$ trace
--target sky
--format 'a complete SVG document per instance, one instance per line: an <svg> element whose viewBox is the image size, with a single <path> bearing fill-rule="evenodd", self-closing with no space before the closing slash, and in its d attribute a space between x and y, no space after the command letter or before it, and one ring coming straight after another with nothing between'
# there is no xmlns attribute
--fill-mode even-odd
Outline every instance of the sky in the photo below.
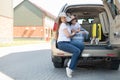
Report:
<svg viewBox="0 0 120 80"><path fill-rule="evenodd" d="M84 4L83 3L87 4L91 3L100 4L98 3L102 4L101 0L28 0L30 1L36 4L36 5L41 7L55 16L57 16L62 6L66 4L67 3L71 4L72 3ZM13 0L13 7L17 6L17 5L23 1L24 0Z"/></svg>

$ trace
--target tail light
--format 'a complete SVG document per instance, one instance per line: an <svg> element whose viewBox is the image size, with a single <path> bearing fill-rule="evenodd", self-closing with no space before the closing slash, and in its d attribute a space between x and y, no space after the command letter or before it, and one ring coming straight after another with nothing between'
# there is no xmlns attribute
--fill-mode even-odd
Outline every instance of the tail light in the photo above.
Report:
<svg viewBox="0 0 120 80"><path fill-rule="evenodd" d="M107 56L112 57L118 56L114 53L108 53Z"/></svg>
<svg viewBox="0 0 120 80"><path fill-rule="evenodd" d="M55 23L54 22L53 31L57 31L58 25L59 24Z"/></svg>
<svg viewBox="0 0 120 80"><path fill-rule="evenodd" d="M53 28L53 38L56 39L57 39L58 35L57 34L58 27L58 23L55 22Z"/></svg>

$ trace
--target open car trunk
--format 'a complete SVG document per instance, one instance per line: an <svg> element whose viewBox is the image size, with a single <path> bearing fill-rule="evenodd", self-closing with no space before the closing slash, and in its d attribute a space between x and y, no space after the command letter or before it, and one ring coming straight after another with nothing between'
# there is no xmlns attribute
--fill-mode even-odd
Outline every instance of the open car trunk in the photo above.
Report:
<svg viewBox="0 0 120 80"><path fill-rule="evenodd" d="M84 5L77 5L67 6L66 10L64 11L69 15L67 16L71 15L75 15L77 17L78 21L78 22L82 27L83 28L89 32L89 34L88 38L84 40L86 47L87 49L87 45L89 47L93 47L93 48L95 47L102 48L102 49L108 45L109 41L109 31L108 18L106 14L106 12L103 6L104 5L97 5L93 4L95 5L86 5L88 6ZM93 35L94 30L93 28L94 24L99 24L101 25L100 32L95 32L97 33L101 33L99 34L100 36L99 44L98 45L92 44L90 44L92 38L93 38L92 34Z"/></svg>

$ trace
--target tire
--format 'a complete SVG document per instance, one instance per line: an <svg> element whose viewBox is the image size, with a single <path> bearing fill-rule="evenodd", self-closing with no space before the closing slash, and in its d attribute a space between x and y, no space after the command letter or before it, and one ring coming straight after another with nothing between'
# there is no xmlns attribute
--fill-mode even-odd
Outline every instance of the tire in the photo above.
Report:
<svg viewBox="0 0 120 80"><path fill-rule="evenodd" d="M63 68L63 64L62 63L54 62L53 63L55 68Z"/></svg>
<svg viewBox="0 0 120 80"><path fill-rule="evenodd" d="M55 68L63 68L64 67L64 63L65 59L61 57L53 57L52 60L53 64Z"/></svg>
<svg viewBox="0 0 120 80"><path fill-rule="evenodd" d="M114 60L116 61L111 61L109 68L109 69L114 70L118 70L119 68L119 61Z"/></svg>

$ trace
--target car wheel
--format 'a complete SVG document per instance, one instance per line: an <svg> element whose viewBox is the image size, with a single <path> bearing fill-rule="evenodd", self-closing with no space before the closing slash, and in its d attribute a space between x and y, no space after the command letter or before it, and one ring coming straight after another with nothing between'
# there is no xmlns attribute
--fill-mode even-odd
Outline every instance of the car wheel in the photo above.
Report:
<svg viewBox="0 0 120 80"><path fill-rule="evenodd" d="M63 68L63 64L61 63L55 62L53 63L55 68Z"/></svg>
<svg viewBox="0 0 120 80"><path fill-rule="evenodd" d="M64 63L65 59L60 57L54 57L53 59L52 57L53 64L55 68L63 68L64 67Z"/></svg>
<svg viewBox="0 0 120 80"><path fill-rule="evenodd" d="M118 70L119 68L119 61L114 60L116 61L111 61L110 64L109 69L114 70Z"/></svg>

